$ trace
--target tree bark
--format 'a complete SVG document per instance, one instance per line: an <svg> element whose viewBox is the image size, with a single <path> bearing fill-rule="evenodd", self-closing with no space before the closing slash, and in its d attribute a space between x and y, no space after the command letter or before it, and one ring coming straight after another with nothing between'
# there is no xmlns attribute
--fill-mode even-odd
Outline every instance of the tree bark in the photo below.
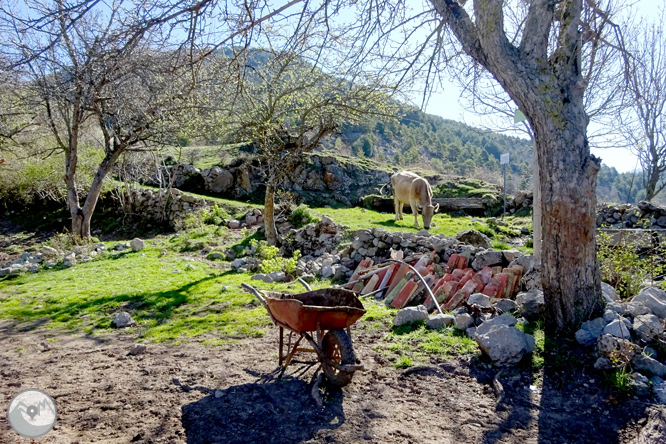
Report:
<svg viewBox="0 0 666 444"><path fill-rule="evenodd" d="M542 209L542 283L546 305L546 330L551 333L556 331L568 333L576 330L580 324L602 309L600 272L596 262L596 226L595 215L596 197L595 193L597 173L600 167L600 160L590 155L586 133L587 119L580 102L580 107L574 105L568 106L571 116L561 119L543 115L534 119L536 146L538 152Z"/></svg>
<svg viewBox="0 0 666 444"><path fill-rule="evenodd" d="M542 214L541 195L539 170L538 153L535 145L534 144L533 175L533 255L537 260L541 261L542 221Z"/></svg>
<svg viewBox="0 0 666 444"><path fill-rule="evenodd" d="M278 237L277 230L275 226L274 214L275 210L274 205L275 187L271 183L266 187L264 210L264 224L266 239L268 244L274 246L278 244Z"/></svg>

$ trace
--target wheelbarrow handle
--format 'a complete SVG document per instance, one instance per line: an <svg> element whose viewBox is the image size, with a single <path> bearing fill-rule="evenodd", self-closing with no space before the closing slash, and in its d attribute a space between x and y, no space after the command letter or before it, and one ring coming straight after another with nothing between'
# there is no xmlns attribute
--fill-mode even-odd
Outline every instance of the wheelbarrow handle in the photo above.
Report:
<svg viewBox="0 0 666 444"><path fill-rule="evenodd" d="M266 301L263 295L256 289L250 285L245 283L241 283L241 286L247 290L248 290L256 296L265 307L266 305Z"/></svg>
<svg viewBox="0 0 666 444"><path fill-rule="evenodd" d="M306 282L300 277L296 280L305 287L307 291L311 292L312 290L312 289L307 282Z"/></svg>

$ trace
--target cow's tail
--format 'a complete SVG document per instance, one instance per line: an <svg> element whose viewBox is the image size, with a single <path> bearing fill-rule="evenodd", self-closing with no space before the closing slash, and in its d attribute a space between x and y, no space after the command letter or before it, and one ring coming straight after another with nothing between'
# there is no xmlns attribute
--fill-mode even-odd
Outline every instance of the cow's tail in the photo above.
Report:
<svg viewBox="0 0 666 444"><path fill-rule="evenodd" d="M389 194L384 194L384 189L388 186L390 190L391 185L392 184L389 183L385 184L381 187L380 192L381 195L390 196L391 194L391 193L389 190Z"/></svg>

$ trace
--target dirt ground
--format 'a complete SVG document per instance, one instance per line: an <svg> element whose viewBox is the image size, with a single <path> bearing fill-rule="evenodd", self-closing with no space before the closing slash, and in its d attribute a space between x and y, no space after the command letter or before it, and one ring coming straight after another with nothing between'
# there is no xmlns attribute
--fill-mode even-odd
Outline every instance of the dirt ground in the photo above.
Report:
<svg viewBox="0 0 666 444"><path fill-rule="evenodd" d="M146 353L135 357L128 354L133 337L116 332L103 339L74 335L59 334L31 325L15 325L0 321L0 403L5 410L13 396L21 390L37 387L53 396L58 409L58 422L48 435L32 441L13 433L4 414L0 418L0 443L8 443L222 443L502 443L630 443L645 422L647 405L634 399L616 401L603 386L594 372L570 375L542 373L538 382L529 371L503 371L498 378L504 393L492 387L497 370L475 358L447 361L405 370L396 370L371 348L382 332L355 330L354 348L367 370L354 376L353 383L341 390L323 387L324 405L320 408L310 395L316 366L294 365L281 380L277 379L277 328L271 327L264 338L243 340L223 347L204 346L196 342L177 345L148 344Z"/></svg>

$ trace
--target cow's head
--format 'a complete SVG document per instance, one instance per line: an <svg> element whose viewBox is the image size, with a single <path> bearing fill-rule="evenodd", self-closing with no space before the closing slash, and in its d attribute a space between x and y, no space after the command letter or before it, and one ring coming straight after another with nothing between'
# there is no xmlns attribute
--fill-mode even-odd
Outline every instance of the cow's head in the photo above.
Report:
<svg viewBox="0 0 666 444"><path fill-rule="evenodd" d="M433 216L439 209L439 204L438 204L434 206L432 205L428 205L423 208L423 220L424 228L429 230Z"/></svg>

